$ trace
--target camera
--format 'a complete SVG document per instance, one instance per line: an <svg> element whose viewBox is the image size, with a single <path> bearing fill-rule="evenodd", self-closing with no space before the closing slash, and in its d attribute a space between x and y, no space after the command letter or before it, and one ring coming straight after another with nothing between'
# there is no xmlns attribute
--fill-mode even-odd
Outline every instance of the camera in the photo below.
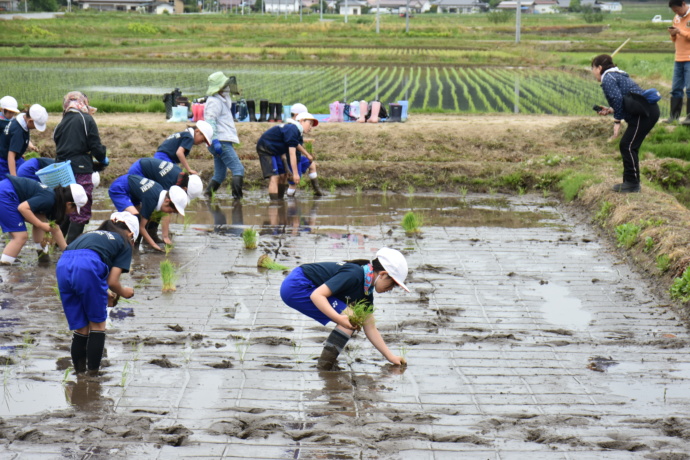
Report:
<svg viewBox="0 0 690 460"><path fill-rule="evenodd" d="M599 112L604 109L603 108L603 107L598 105L594 105L592 108L594 111Z"/></svg>

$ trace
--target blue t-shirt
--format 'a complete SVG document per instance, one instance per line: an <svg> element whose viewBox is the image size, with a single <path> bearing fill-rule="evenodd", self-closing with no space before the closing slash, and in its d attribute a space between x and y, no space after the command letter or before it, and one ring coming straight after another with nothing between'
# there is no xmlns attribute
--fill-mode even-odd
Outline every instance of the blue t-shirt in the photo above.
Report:
<svg viewBox="0 0 690 460"><path fill-rule="evenodd" d="M15 152L18 158L22 157L28 148L30 137L29 131L24 129L20 124L17 118L13 118L7 125L4 130L0 133L0 158L7 160L9 151Z"/></svg>
<svg viewBox="0 0 690 460"><path fill-rule="evenodd" d="M0 133L2 132L9 123L11 119L9 119L5 118L1 113L0 115Z"/></svg>
<svg viewBox="0 0 690 460"><path fill-rule="evenodd" d="M128 184L130 191L130 195L134 204L141 203L142 205L140 213L143 218L149 219L158 206L159 199L161 192L165 191L163 186L150 179L145 178L137 175L128 175Z"/></svg>
<svg viewBox="0 0 690 460"><path fill-rule="evenodd" d="M33 158L25 161L17 170L17 176L31 179L35 181L41 181L36 174L36 172L50 165L54 164L55 160L51 158L40 157L38 158Z"/></svg>
<svg viewBox="0 0 690 460"><path fill-rule="evenodd" d="M143 158L138 161L144 177L152 180L163 186L163 188L167 190L177 183L178 176L183 172L181 168L170 162L161 160L156 158Z"/></svg>
<svg viewBox="0 0 690 460"><path fill-rule="evenodd" d="M296 148L302 141L302 135L299 129L296 125L289 123L279 125L275 126L266 131L258 140L258 145L262 145L274 156L282 156L283 154L287 155L290 147Z"/></svg>
<svg viewBox="0 0 690 460"><path fill-rule="evenodd" d="M372 293L368 296L364 294L364 270L362 266L353 263L343 262L324 262L301 265L304 275L317 286L326 284L336 298L343 300L347 303L352 303L364 299L373 304L373 288L369 291Z"/></svg>
<svg viewBox="0 0 690 460"><path fill-rule="evenodd" d="M35 214L43 214L52 219L54 213L55 199L55 195L54 190L43 184L27 178L12 176L6 176L11 181L19 200L19 203L28 202L31 211Z"/></svg>
<svg viewBox="0 0 690 460"><path fill-rule="evenodd" d="M188 156L191 149L194 145L194 136L189 131L185 130L171 135L158 147L157 151L162 152L168 155L173 163L179 163L180 161L177 155L177 150L182 146L185 150L184 155Z"/></svg>
<svg viewBox="0 0 690 460"><path fill-rule="evenodd" d="M124 272L128 272L130 268L132 256L132 246L125 239L122 235L112 232L98 230L85 233L69 244L65 250L89 249L95 251L109 268L116 267L120 268Z"/></svg>

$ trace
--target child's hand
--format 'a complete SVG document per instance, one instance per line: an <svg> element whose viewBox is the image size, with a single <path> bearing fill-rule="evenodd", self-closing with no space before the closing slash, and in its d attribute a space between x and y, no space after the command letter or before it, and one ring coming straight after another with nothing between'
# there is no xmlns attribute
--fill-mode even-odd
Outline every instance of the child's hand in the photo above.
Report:
<svg viewBox="0 0 690 460"><path fill-rule="evenodd" d="M340 321L338 321L338 324L343 327L352 330L358 330L358 328L357 328L351 324L348 316L346 315L340 315Z"/></svg>
<svg viewBox="0 0 690 460"><path fill-rule="evenodd" d="M407 362L405 358L398 356L392 356L389 360L392 364L396 365L405 366L407 365Z"/></svg>
<svg viewBox="0 0 690 460"><path fill-rule="evenodd" d="M129 298L133 297L134 293L134 291L132 287L123 287L122 290L122 297L129 299Z"/></svg>

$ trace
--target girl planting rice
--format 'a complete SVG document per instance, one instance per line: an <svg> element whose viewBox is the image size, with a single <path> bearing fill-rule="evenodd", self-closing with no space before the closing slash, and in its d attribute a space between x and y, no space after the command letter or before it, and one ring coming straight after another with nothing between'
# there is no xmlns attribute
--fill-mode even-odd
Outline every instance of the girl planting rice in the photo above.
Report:
<svg viewBox="0 0 690 460"><path fill-rule="evenodd" d="M129 271L132 257L133 240L138 236L139 228L138 218L128 212L116 212L95 231L85 233L68 246L58 262L56 269L57 281L64 312L73 335L70 351L75 372L82 373L88 369L90 373L97 373L100 367L105 341L105 329L109 300L108 287L117 296L131 298L134 294L133 288L120 285L120 275Z"/></svg>
<svg viewBox="0 0 690 460"><path fill-rule="evenodd" d="M408 266L404 257L399 251L388 248L382 248L376 254L374 261L360 260L306 264L294 269L282 283L280 292L282 300L289 306L324 325L331 321L335 322L336 326L327 339L317 365L320 370L330 370L352 335L359 326L352 323L354 316L351 305L360 311L363 303L367 303L373 312L373 294L387 292L398 286L409 292L404 282L408 272ZM387 360L396 365L404 364L403 359L391 353L376 327L373 314L364 317L363 328L368 339ZM361 311L356 316L362 318Z"/></svg>

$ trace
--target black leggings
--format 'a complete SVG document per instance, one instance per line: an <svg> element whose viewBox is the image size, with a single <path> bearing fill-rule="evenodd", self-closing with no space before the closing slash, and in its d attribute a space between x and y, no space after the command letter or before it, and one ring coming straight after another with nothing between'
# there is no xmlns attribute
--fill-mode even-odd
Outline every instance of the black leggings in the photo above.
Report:
<svg viewBox="0 0 690 460"><path fill-rule="evenodd" d="M658 121L660 114L659 108L657 104L650 104L649 109L649 116L642 115L631 117L626 120L628 126L621 139L619 146L624 168L623 178L624 182L640 184L639 157L639 150L645 138Z"/></svg>

